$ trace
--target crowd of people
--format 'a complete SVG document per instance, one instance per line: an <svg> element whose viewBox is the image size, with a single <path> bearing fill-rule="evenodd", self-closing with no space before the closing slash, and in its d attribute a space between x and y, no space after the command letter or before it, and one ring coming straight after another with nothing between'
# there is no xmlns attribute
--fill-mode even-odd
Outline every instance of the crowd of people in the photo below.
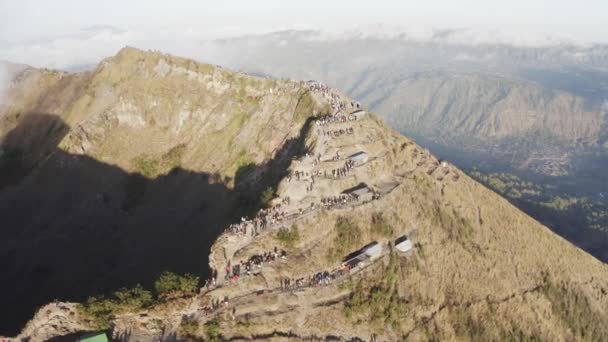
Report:
<svg viewBox="0 0 608 342"><path fill-rule="evenodd" d="M315 287L327 285L331 284L332 282L346 274L346 272L343 268L339 268L330 272L331 271L324 271L315 273L307 277L295 278L283 278L280 280L281 286L281 290L286 291L290 291L299 289L307 287Z"/></svg>
<svg viewBox="0 0 608 342"><path fill-rule="evenodd" d="M332 137L333 138L337 138L343 135L350 135L354 134L354 129L351 127L344 129L329 130L327 131L323 130L322 132L324 136Z"/></svg>
<svg viewBox="0 0 608 342"><path fill-rule="evenodd" d="M297 170L289 173L286 178L289 183L294 177L297 181L310 180L313 184L315 181L315 177L322 176L323 174L317 169L313 169L312 171L308 172L303 171L299 171Z"/></svg>
<svg viewBox="0 0 608 342"><path fill-rule="evenodd" d="M346 105L342 99L339 94L336 93L333 89L322 83L314 81L309 81L301 84L307 86L309 90L313 92L322 94L323 97L327 99L331 107L333 113L337 113L343 111L346 107Z"/></svg>
<svg viewBox="0 0 608 342"><path fill-rule="evenodd" d="M347 177L354 168L355 166L355 162L351 160L347 160L344 165L343 167L335 168L337 169L332 169L331 174L331 178L336 178L336 179L340 178Z"/></svg>
<svg viewBox="0 0 608 342"><path fill-rule="evenodd" d="M317 92L325 93L330 91L329 87L323 83L311 80L306 82L304 81L300 81L301 85L303 86L307 86L310 91Z"/></svg>
<svg viewBox="0 0 608 342"><path fill-rule="evenodd" d="M310 182L311 183L306 184L306 192L308 193L313 191L314 187L314 180Z"/></svg>
<svg viewBox="0 0 608 342"><path fill-rule="evenodd" d="M280 278L280 290L285 291L292 291L305 288L325 286L330 284L348 274L348 270L343 267L339 267L331 271L326 271L317 272L307 277L295 278ZM255 267L262 268L264 261L269 263L278 259L286 257L286 252L282 250L280 252L275 248L274 254L270 252L263 255L257 255L251 258L250 261L232 266L231 272L227 273L227 277L235 281L243 274L243 270L251 269ZM201 309L205 315L209 315L223 307L227 307L230 303L229 297L225 296L222 298L212 298L210 303ZM237 308L233 306L232 315L234 316ZM265 291L258 291L258 295ZM244 271L248 274L251 272Z"/></svg>
<svg viewBox="0 0 608 342"><path fill-rule="evenodd" d="M269 226L273 226L282 222L287 216L283 208L282 204L278 204L278 205L268 208L260 210L252 220L245 217L241 217L241 222L231 224L226 230L228 233L245 236L250 235L255 236L262 231L266 230ZM287 203L290 202L289 198L286 198Z"/></svg>
<svg viewBox="0 0 608 342"><path fill-rule="evenodd" d="M324 197L321 198L321 205L326 209L332 209L342 207L357 201L357 197L353 195L349 194L344 194L344 195Z"/></svg>
<svg viewBox="0 0 608 342"><path fill-rule="evenodd" d="M226 268L225 280L237 281L243 274L249 275L262 268L266 264L271 264L280 259L284 259L288 256L285 250L279 250L276 246L273 251L266 252L262 254L257 254L252 256L246 261L241 261L236 264L231 264L229 260Z"/></svg>
<svg viewBox="0 0 608 342"><path fill-rule="evenodd" d="M299 171L298 170L291 172L290 172L287 177L289 183L294 176L298 182L299 181L302 179L312 177L310 178L314 178L318 173L315 173L314 169L312 172Z"/></svg>
<svg viewBox="0 0 608 342"><path fill-rule="evenodd" d="M343 114L339 114L331 115L327 114L325 115L321 115L316 118L316 123L317 125L322 127L333 123L342 123L351 121L355 121L358 120L356 116L351 114L347 115Z"/></svg>
<svg viewBox="0 0 608 342"><path fill-rule="evenodd" d="M229 302L229 300L228 296L224 296L222 299L218 298L217 299L213 298L212 297L211 302L200 309L203 313L205 315L209 315L222 307L224 307L228 306Z"/></svg>

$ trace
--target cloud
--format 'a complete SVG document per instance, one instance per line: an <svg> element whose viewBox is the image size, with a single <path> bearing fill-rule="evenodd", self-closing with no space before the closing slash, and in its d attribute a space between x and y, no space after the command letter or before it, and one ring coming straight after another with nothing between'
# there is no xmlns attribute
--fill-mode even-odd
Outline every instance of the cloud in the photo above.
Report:
<svg viewBox="0 0 608 342"><path fill-rule="evenodd" d="M157 28L152 31L138 30L127 30L111 26L96 25L61 35L20 42L0 43L0 59L41 67L74 71L94 67L101 59L113 55L123 47L129 45L144 49L158 50L203 61L214 61L226 64L222 59L227 52L222 50L221 44L211 44L208 31L201 27L193 27L189 29L169 29ZM352 24L354 26L332 30L285 31L265 34L259 33L242 36L249 39L243 40L242 53L247 54L247 49L253 49L273 41L277 45L288 45L292 41L325 41L355 39L381 39L471 46L489 44L500 44L523 47L538 47L542 46L573 45L572 41L562 38L556 38L549 35L510 32L471 30L466 28L438 29L426 28L422 26L410 26L378 24ZM240 54L233 55L235 51L230 51L230 57L239 58ZM473 57L462 55L456 58L466 59Z"/></svg>
<svg viewBox="0 0 608 342"><path fill-rule="evenodd" d="M69 69L98 63L101 58L112 55L122 47L141 38L137 33L109 27L92 27L68 34L55 37L43 38L19 44L13 44L3 48L0 54L0 58L15 62L22 63L38 67L44 67L58 69Z"/></svg>
<svg viewBox="0 0 608 342"><path fill-rule="evenodd" d="M41 37L37 39L16 43L0 44L0 60L5 60L37 67L75 71L94 68L103 58L115 55L119 50L126 46L132 46L143 49L156 50L192 58L197 58L204 54L202 43L206 36L190 29L178 32L167 30L150 31L140 30L127 30L111 26L97 25L63 35L48 37Z"/></svg>
<svg viewBox="0 0 608 342"><path fill-rule="evenodd" d="M564 45L586 46L582 43L565 36L558 36L547 33L511 30L475 30L467 28L437 28L414 25L409 26L403 25L371 24L369 25L360 25L333 31L317 31L316 35L310 35L309 39L314 40L367 39L395 39L419 42L431 42L456 45L507 45L515 47L546 47Z"/></svg>

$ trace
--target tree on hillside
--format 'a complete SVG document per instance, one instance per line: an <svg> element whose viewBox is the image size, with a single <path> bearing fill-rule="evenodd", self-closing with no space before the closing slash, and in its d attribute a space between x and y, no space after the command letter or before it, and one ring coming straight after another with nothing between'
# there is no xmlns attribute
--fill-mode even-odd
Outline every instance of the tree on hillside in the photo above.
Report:
<svg viewBox="0 0 608 342"><path fill-rule="evenodd" d="M260 197L260 199L261 203L265 206L268 206L271 200L274 198L275 194L275 190L271 187L269 186L263 191Z"/></svg>
<svg viewBox="0 0 608 342"><path fill-rule="evenodd" d="M164 271L155 283L155 289L160 299L164 299L176 297L193 295L197 292L199 284L199 277L190 274L180 275L168 271Z"/></svg>

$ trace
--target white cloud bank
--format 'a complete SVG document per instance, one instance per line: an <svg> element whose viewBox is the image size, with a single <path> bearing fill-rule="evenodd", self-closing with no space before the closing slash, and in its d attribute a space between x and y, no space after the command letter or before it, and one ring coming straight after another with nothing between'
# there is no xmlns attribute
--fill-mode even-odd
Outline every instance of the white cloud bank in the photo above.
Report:
<svg viewBox="0 0 608 342"><path fill-rule="evenodd" d="M216 56L218 52L206 50L213 44L202 44L210 38L210 32L193 28L176 31L166 30L145 31L141 30L127 30L109 26L95 26L66 34L39 38L21 42L0 43L0 59L41 67L69 70L78 70L96 65L101 59L113 55L123 47L128 45L146 49L158 50L205 61L207 56ZM377 24L353 26L339 30L314 31L306 39L318 40L360 39L364 38L403 39L411 41L428 41L455 44L475 45L484 44L502 44L523 47L532 47L575 44L571 39L543 34L505 32L496 30L484 31L465 29L426 29L420 26L402 26ZM219 33L214 35L219 38Z"/></svg>
<svg viewBox="0 0 608 342"><path fill-rule="evenodd" d="M124 46L141 40L144 36L135 32L121 30L109 27L97 27L83 30L72 34L46 38L5 46L0 53L0 58L8 61L36 66L57 69L69 69L96 64L100 59L114 54Z"/></svg>

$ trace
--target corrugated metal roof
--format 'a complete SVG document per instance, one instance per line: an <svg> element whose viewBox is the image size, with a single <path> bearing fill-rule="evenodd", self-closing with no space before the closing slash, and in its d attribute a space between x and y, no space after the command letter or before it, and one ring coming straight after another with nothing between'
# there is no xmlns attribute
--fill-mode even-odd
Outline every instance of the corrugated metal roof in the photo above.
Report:
<svg viewBox="0 0 608 342"><path fill-rule="evenodd" d="M351 192L351 193L355 195L360 196L370 193L371 193L371 189L367 188L369 187L365 187L363 188L357 189Z"/></svg>
<svg viewBox="0 0 608 342"><path fill-rule="evenodd" d="M375 244L367 248L364 253L370 257L376 256L382 253L382 246L378 243Z"/></svg>
<svg viewBox="0 0 608 342"><path fill-rule="evenodd" d="M366 159L367 157L368 156L366 152L361 151L349 156L349 159L353 160L357 160L358 161Z"/></svg>
<svg viewBox="0 0 608 342"><path fill-rule="evenodd" d="M395 245L395 248L402 252L406 252L412 249L412 244L410 240L408 239L406 239Z"/></svg>
<svg viewBox="0 0 608 342"><path fill-rule="evenodd" d="M92 333L86 334L82 336L78 339L78 341L83 342L108 342L108 338L104 332L95 332L97 333Z"/></svg>
<svg viewBox="0 0 608 342"><path fill-rule="evenodd" d="M359 254L347 260L342 264L346 266L354 267L359 264L363 262L368 259L368 256L366 254L362 253Z"/></svg>

